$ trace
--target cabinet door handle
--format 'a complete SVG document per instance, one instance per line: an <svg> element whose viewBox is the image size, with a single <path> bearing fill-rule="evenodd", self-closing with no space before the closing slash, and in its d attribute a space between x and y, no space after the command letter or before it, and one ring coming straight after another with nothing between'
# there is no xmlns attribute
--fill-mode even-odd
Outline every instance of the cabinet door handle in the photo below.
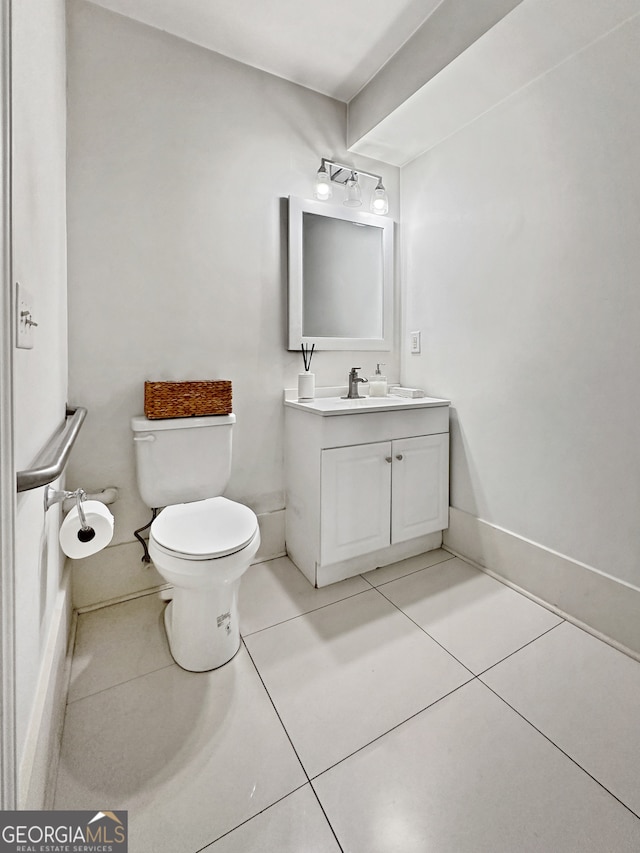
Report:
<svg viewBox="0 0 640 853"><path fill-rule="evenodd" d="M386 455L385 460L387 463L391 463L392 462L392 458L391 456L387 456Z"/></svg>
<svg viewBox="0 0 640 853"><path fill-rule="evenodd" d="M397 460L401 460L403 459L403 455L401 454L397 454L396 457Z"/></svg>

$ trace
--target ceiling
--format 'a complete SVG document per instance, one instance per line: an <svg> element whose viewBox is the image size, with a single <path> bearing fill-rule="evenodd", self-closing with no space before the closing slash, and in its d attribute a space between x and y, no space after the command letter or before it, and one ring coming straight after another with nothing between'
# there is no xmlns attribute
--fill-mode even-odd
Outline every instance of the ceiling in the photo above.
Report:
<svg viewBox="0 0 640 853"><path fill-rule="evenodd" d="M154 0L92 0L98 5L255 67L345 102L349 101L426 20L443 0L294 0Z"/></svg>

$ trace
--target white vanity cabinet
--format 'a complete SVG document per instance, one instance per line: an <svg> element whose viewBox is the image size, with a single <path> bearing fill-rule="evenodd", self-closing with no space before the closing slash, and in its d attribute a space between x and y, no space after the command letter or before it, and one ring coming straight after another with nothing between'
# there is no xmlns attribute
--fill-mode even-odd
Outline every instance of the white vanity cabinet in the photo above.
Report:
<svg viewBox="0 0 640 853"><path fill-rule="evenodd" d="M448 497L448 434L436 434L322 450L320 482L320 565L329 565L444 529L447 525Z"/></svg>
<svg viewBox="0 0 640 853"><path fill-rule="evenodd" d="M439 547L448 516L449 434L448 401L425 398L415 400L384 398L377 404L372 400L340 402L338 398L321 398L308 404L285 400L286 540L289 557L315 586L320 586Z"/></svg>

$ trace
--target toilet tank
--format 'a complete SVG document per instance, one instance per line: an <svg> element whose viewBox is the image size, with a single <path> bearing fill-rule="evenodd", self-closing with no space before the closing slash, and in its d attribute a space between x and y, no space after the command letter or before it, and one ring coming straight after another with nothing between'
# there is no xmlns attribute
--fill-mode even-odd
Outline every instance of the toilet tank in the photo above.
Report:
<svg viewBox="0 0 640 853"><path fill-rule="evenodd" d="M213 416L152 420L142 416L133 417L132 424L138 488L141 496L146 505L152 508L193 501L221 495L227 486L231 469L232 445L232 428L235 421L235 414Z"/></svg>

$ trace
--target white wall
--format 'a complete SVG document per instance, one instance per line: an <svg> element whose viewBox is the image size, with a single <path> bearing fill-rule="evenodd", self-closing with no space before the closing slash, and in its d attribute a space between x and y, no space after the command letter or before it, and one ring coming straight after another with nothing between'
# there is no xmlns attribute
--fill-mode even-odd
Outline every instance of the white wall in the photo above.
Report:
<svg viewBox="0 0 640 853"><path fill-rule="evenodd" d="M13 87L13 276L33 293L33 315L37 323L34 349L14 351L15 459L17 470L26 469L64 419L67 388L66 308L65 137L65 12L63 0L22 0L13 4L12 41ZM66 639L69 597L63 576L61 554L57 544L58 512L52 509L45 518L42 488L18 495L16 519L16 633L18 758L21 766L20 788L23 808L28 787L31 807L39 808L47 768L37 763L47 758L47 747L40 756L35 740L41 732L39 717L52 666L51 648L58 643L58 635Z"/></svg>
<svg viewBox="0 0 640 853"><path fill-rule="evenodd" d="M638 234L640 188L638 92L640 88L640 18L636 16L595 41L402 170L402 220L406 293L405 331L423 329L423 353L410 356L403 335L403 381L454 400L451 501L454 507L640 587L640 458L637 439L640 416L640 242Z"/></svg>
<svg viewBox="0 0 640 853"><path fill-rule="evenodd" d="M141 412L144 379L231 378L237 422L234 433L234 462L228 496L245 502L260 514L284 508L282 388L294 387L303 362L299 354L286 352L286 233L282 199L290 195L310 197L321 156L345 158L345 105L87 3L72 0L69 4L69 179L68 184L70 397L90 409L69 474L70 481L92 490L117 484L121 497L113 507L116 520L115 544L133 540L132 531L150 518L136 490L130 417ZM313 355L317 385L345 384L350 366L359 365L369 374L380 356L373 353L320 353ZM391 199L398 200L398 169L383 169ZM399 375L399 358L394 353L387 355L389 376ZM360 159L358 165L378 173L377 163Z"/></svg>

